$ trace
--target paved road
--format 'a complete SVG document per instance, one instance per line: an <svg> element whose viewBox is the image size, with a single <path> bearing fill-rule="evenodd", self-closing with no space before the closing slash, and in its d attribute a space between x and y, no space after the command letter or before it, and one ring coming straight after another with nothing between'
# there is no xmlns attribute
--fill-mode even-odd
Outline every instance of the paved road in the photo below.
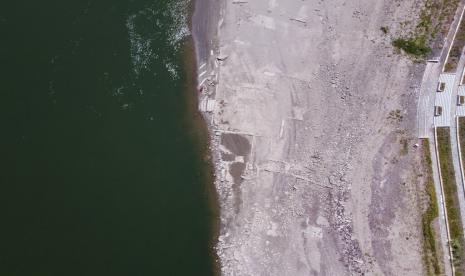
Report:
<svg viewBox="0 0 465 276"><path fill-rule="evenodd" d="M446 38L438 62L428 62L424 73L421 85L418 106L418 138L429 138L430 128L433 128L434 99L438 82L439 76L442 72L454 38L455 38L456 31L463 11L465 6L465 0L462 0L459 5L457 11Z"/></svg>
<svg viewBox="0 0 465 276"><path fill-rule="evenodd" d="M440 179L440 175L435 137L434 132L433 118L435 94L439 76L442 72L454 38L465 5L465 1L461 0L455 17L445 41L444 46L439 58L439 62L428 62L425 71L420 89L420 96L418 106L418 132L419 138L428 138L430 142L430 151L432 158L432 167L436 193L438 197L441 218L439 221L439 226L441 241L443 252L449 252L449 255L444 254L445 274L448 275L453 275L453 267L450 261L450 255L451 249L447 242L449 239L448 229L444 204L444 198L443 191ZM452 150L455 154L454 160L454 168L456 168L457 151L457 143L454 139ZM451 116L455 116L455 103L451 111ZM457 90L455 90L455 98L453 93L452 100L456 99ZM461 190L463 196L463 185ZM455 133L450 137L455 136ZM456 183L463 183L461 181ZM462 209L462 203L460 203ZM450 121L454 122L455 120Z"/></svg>
<svg viewBox="0 0 465 276"><path fill-rule="evenodd" d="M434 96L435 91L434 87L436 87L437 83L442 67L440 63L428 62L425 69L420 90L420 96L418 104L418 134L419 138L430 138L430 132L433 127L433 115L435 95Z"/></svg>

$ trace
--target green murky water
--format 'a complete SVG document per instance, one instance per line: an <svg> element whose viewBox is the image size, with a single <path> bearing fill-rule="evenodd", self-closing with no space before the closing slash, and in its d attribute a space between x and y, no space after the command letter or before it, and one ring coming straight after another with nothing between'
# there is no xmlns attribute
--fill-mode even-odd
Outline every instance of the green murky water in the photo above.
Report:
<svg viewBox="0 0 465 276"><path fill-rule="evenodd" d="M19 0L0 2L0 60L1 64L0 91L1 114L0 237L0 275L212 275L212 268L209 250L210 227L213 215L208 202L208 177L202 157L204 146L197 126L199 119L195 111L194 97L183 60L190 57L183 46L189 36L186 20L188 5L184 0L159 0L46 1Z"/></svg>

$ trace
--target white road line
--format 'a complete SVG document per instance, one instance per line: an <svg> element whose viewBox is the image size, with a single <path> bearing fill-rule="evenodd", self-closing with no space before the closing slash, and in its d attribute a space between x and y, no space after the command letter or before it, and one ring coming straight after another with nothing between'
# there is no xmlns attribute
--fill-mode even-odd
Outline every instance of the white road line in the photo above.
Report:
<svg viewBox="0 0 465 276"><path fill-rule="evenodd" d="M207 71L202 71L204 72L200 73L198 77L199 77L199 78L203 76Z"/></svg>
<svg viewBox="0 0 465 276"><path fill-rule="evenodd" d="M460 78L459 86L463 84L462 82L465 74L465 70L463 70L461 75Z"/></svg>
<svg viewBox="0 0 465 276"><path fill-rule="evenodd" d="M199 86L200 86L204 85L202 84L208 79L207 78L203 79L200 83Z"/></svg>
<svg viewBox="0 0 465 276"><path fill-rule="evenodd" d="M206 66L206 63L202 63L204 64L200 65L199 70Z"/></svg>
<svg viewBox="0 0 465 276"><path fill-rule="evenodd" d="M282 120L281 125L280 131L279 138L282 138L284 130L284 128L285 120Z"/></svg>

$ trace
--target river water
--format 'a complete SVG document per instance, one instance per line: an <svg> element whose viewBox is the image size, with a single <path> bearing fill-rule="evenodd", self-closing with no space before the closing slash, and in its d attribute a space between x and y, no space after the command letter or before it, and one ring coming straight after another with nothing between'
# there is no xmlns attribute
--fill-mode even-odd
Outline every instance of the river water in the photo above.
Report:
<svg viewBox="0 0 465 276"><path fill-rule="evenodd" d="M210 240L215 215L211 207L209 166L204 157L206 138L196 107L193 78L188 72L193 68L188 21L189 4L183 0L103 0L97 1L18 0L0 2L0 66L1 70L0 85L0 128L1 167L0 182L0 275L213 275Z"/></svg>

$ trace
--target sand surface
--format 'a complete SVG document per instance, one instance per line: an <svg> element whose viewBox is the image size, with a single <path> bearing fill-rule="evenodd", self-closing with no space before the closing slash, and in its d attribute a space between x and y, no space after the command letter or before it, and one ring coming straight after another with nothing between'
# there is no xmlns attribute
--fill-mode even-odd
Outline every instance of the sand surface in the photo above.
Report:
<svg viewBox="0 0 465 276"><path fill-rule="evenodd" d="M412 63L406 56L396 53L391 45L391 34L401 34L400 22L414 19L418 12L415 1L361 0L304 1L298 0L240 1L221 1L221 16L218 20L218 36L213 53L199 72L206 71L199 79L203 85L203 95L216 100L214 111L206 116L211 126L213 141L212 146L217 169L217 187L221 209L221 233L217 247L223 275L345 275L365 273L371 275L422 275L423 271L420 219L424 201L418 164L420 153L413 148L418 87L424 65ZM389 26L390 34L384 35L380 26Z"/></svg>

